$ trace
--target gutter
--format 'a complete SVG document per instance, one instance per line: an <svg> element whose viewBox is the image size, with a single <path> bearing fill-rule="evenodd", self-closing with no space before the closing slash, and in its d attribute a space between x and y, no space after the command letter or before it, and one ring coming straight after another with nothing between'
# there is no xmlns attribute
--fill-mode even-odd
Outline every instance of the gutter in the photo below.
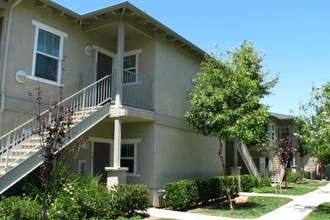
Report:
<svg viewBox="0 0 330 220"><path fill-rule="evenodd" d="M5 33L6 33L4 46L5 46L4 50L3 59L2 71L1 88L0 94L1 94L0 112L1 114L4 110L5 106L5 99L6 95L5 90L5 84L7 72L7 64L8 58L9 44L11 31L12 25L12 18L13 10L18 4L22 2L22 0L17 0L19 1L16 1L9 6L9 11L7 17L6 28Z"/></svg>

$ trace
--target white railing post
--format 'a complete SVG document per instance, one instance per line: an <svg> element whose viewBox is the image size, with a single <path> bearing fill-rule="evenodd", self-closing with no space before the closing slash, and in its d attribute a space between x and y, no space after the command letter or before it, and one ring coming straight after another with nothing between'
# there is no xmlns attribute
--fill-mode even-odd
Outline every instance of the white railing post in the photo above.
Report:
<svg viewBox="0 0 330 220"><path fill-rule="evenodd" d="M8 164L9 154L9 148L11 140L11 135L9 135L7 140L6 149L6 157L5 172L8 168Z"/></svg>
<svg viewBox="0 0 330 220"><path fill-rule="evenodd" d="M82 109L82 115L84 118L85 112L85 102L86 94L86 90L87 89L83 90L83 94L82 107L81 105Z"/></svg>

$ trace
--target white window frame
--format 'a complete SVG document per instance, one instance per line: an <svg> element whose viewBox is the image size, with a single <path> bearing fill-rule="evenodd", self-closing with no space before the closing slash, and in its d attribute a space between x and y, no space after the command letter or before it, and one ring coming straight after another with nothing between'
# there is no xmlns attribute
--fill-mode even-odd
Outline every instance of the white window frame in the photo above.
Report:
<svg viewBox="0 0 330 220"><path fill-rule="evenodd" d="M279 137L282 138L282 134L285 133L287 132L282 132L282 129L288 129L288 134L291 134L291 126L280 126L278 127L279 131Z"/></svg>
<svg viewBox="0 0 330 220"><path fill-rule="evenodd" d="M138 138L136 139L122 139L121 144L133 144L134 146L134 157L120 157L120 159L133 159L134 167L133 172L127 172L127 176L132 176L139 177L140 175L139 173L138 175L137 169L138 171L137 162L137 146L139 142L140 144L141 140L142 139L138 139Z"/></svg>
<svg viewBox="0 0 330 220"><path fill-rule="evenodd" d="M269 126L269 136L271 137L269 137L271 141L275 141L277 137L276 136L276 125L274 123L270 123Z"/></svg>
<svg viewBox="0 0 330 220"><path fill-rule="evenodd" d="M124 57L123 59L128 56L135 55L136 59L136 67L135 65L136 73L135 71L136 78L134 82L128 82L123 84L135 84L139 82L138 78L139 74L139 54L142 53L142 49L138 49L136 50L128 51L124 53ZM123 67L123 71L125 71L128 69ZM123 64L124 66L124 63Z"/></svg>
<svg viewBox="0 0 330 220"><path fill-rule="evenodd" d="M39 22L35 20L32 20L32 24L36 26L35 33L34 47L33 56L33 60L32 67L31 76L28 76L30 79L50 84L58 86L63 86L61 85L62 75L62 66L63 54L63 50L64 38L68 38L68 34ZM35 76L36 60L37 50L39 31L41 29L56 35L60 37L59 53L59 57L49 56L48 54L48 56L58 60L58 67L56 75L57 75L57 81L48 80L40 77Z"/></svg>

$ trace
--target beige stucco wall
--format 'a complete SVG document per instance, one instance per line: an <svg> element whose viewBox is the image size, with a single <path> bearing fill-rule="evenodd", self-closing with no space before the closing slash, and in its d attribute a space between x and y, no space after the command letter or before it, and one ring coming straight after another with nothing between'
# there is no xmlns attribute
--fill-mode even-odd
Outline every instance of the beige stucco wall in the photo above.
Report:
<svg viewBox="0 0 330 220"><path fill-rule="evenodd" d="M200 61L193 56L189 55L182 49L176 46L171 42L164 40L159 37L156 42L156 49L155 66L156 70L155 75L155 109L157 114L169 116L175 118L180 118L182 119L189 106L186 100L187 94L192 88L191 82L192 76L200 71Z"/></svg>
<svg viewBox="0 0 330 220"><path fill-rule="evenodd" d="M154 148L155 162L155 166L154 170L155 174L155 183L154 188L161 189L165 183L185 178L195 178L210 177L218 175L222 175L222 170L217 153L219 148L219 143L216 138L206 137L196 134L192 131L170 127L159 125L155 125L155 143Z"/></svg>

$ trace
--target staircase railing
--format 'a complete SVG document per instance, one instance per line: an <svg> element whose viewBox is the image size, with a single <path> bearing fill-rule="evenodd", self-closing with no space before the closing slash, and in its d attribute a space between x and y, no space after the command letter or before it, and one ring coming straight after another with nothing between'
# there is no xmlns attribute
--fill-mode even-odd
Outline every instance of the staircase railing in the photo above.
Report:
<svg viewBox="0 0 330 220"><path fill-rule="evenodd" d="M4 135L0 137L0 160L6 164L0 167L0 172L6 171L9 168L14 166L21 160L32 152L36 152L39 148L41 139L38 135L34 134L39 125L39 121L38 121L36 117L33 118ZM69 107L73 113L79 112L80 119L84 119L87 115L85 114L88 110L101 105L111 100L111 75L108 75L67 98L60 102L61 106ZM41 117L51 120L52 108L50 108L40 114ZM17 149L19 151L13 151Z"/></svg>
<svg viewBox="0 0 330 220"><path fill-rule="evenodd" d="M251 174L257 177L259 177L259 173L258 168L257 168L253 159L249 151L249 150L245 144L240 142L238 149L239 152L246 166Z"/></svg>

